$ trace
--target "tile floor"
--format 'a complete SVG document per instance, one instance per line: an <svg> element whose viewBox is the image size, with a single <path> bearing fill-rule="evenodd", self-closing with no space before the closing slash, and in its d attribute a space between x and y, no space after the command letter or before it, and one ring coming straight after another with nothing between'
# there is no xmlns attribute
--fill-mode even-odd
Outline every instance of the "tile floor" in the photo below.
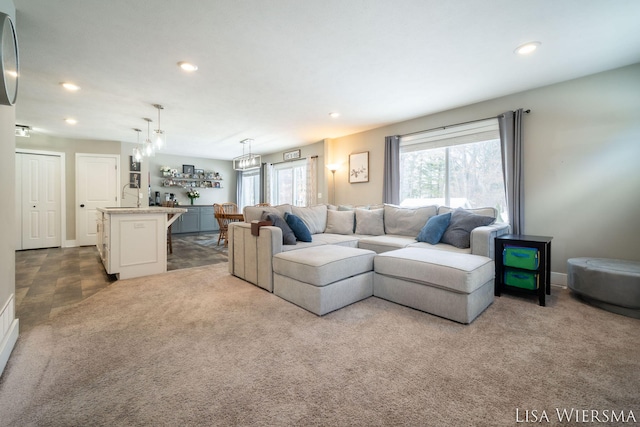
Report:
<svg viewBox="0 0 640 427"><path fill-rule="evenodd" d="M56 248L16 251L16 314L20 321L20 332L27 331L34 326L45 322L52 316L59 312L107 287L118 280L115 276L106 274L96 248L90 247ZM173 253L168 255L167 269L173 270L213 264L227 261L227 248L216 245L219 235L211 233L173 236Z"/></svg>

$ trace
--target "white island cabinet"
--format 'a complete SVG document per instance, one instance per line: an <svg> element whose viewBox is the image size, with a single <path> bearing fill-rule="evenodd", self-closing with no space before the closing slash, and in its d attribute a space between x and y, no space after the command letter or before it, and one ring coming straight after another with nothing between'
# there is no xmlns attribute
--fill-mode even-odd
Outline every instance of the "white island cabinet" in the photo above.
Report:
<svg viewBox="0 0 640 427"><path fill-rule="evenodd" d="M137 208L117 207L113 208L97 208L97 247L107 273L117 275L119 279L124 279L162 273L167 271L167 227L188 210L181 208L157 207L147 207Z"/></svg>

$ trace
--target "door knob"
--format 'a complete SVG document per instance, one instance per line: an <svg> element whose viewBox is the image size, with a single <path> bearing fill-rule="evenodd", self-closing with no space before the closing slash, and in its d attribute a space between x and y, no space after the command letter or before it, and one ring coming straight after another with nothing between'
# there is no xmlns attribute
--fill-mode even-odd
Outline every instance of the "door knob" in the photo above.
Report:
<svg viewBox="0 0 640 427"><path fill-rule="evenodd" d="M81 204L80 207L83 208L86 206L83 204Z"/></svg>

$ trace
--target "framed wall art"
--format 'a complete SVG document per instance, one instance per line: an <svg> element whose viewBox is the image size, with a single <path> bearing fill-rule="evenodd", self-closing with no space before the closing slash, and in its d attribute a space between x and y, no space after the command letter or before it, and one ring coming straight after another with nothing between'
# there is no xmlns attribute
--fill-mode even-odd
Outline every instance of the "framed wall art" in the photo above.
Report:
<svg viewBox="0 0 640 427"><path fill-rule="evenodd" d="M141 180L141 174L139 173L130 173L129 183L131 188L137 189L140 188Z"/></svg>
<svg viewBox="0 0 640 427"><path fill-rule="evenodd" d="M182 173L184 174L188 174L190 175L194 173L194 165L184 165L183 163L182 168Z"/></svg>
<svg viewBox="0 0 640 427"><path fill-rule="evenodd" d="M360 183L369 181L369 151L365 152L350 154L349 159L349 183Z"/></svg>
<svg viewBox="0 0 640 427"><path fill-rule="evenodd" d="M297 159L301 158L301 151L302 150L299 149L290 151L283 153L283 159L284 161L288 161Z"/></svg>
<svg viewBox="0 0 640 427"><path fill-rule="evenodd" d="M130 171L140 171L141 169L141 163L136 161L134 157L133 156L129 156L130 158Z"/></svg>

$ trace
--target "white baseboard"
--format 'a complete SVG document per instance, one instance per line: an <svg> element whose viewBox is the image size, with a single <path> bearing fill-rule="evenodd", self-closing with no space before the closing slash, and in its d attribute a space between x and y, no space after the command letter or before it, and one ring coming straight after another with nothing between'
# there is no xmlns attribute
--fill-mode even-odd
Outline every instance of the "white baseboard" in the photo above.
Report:
<svg viewBox="0 0 640 427"><path fill-rule="evenodd" d="M551 272L551 276L550 278L552 286L557 286L565 288L567 287L567 274L563 273Z"/></svg>
<svg viewBox="0 0 640 427"><path fill-rule="evenodd" d="M63 247L76 247L77 245L76 241L74 240L66 240Z"/></svg>
<svg viewBox="0 0 640 427"><path fill-rule="evenodd" d="M14 295L12 294L0 313L0 373L1 375L7 363L17 341L19 333L19 320L15 318L15 312Z"/></svg>

